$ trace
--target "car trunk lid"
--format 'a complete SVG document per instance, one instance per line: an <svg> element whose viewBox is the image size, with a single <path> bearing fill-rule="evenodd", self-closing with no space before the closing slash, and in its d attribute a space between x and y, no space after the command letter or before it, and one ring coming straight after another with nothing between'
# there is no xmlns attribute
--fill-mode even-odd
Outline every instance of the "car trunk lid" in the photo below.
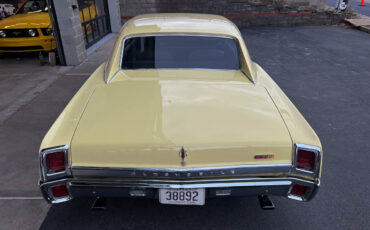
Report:
<svg viewBox="0 0 370 230"><path fill-rule="evenodd" d="M151 78L119 81L97 87L88 104L76 130L71 146L71 158L73 166L142 168L190 168L248 164L282 164L291 163L292 151L292 142L288 131L279 113L265 88L250 83L237 81L201 81L192 79L186 80ZM270 155L274 158L260 159L255 159L255 155ZM186 156L182 160L181 148L186 150Z"/></svg>

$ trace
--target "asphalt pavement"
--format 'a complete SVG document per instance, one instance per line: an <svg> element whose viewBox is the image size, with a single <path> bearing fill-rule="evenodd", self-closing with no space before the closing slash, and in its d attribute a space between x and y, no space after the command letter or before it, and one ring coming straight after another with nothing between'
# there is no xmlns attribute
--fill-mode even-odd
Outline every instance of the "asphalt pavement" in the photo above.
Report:
<svg viewBox="0 0 370 230"><path fill-rule="evenodd" d="M370 226L369 173L370 149L370 35L360 31L332 26L330 27L276 27L250 28L242 30L247 46L253 59L265 69L289 97L306 118L318 134L323 144L324 158L322 185L315 199L307 203L303 203L283 198L273 198L277 209L270 211L263 211L259 206L257 198L229 198L206 200L206 205L201 207L160 205L157 199L109 199L105 211L90 210L92 199L76 199L71 202L48 206L41 200L2 201L3 211L0 211L0 228L7 229L16 222L23 222L29 229L37 228L40 222L42 229L280 229L366 229ZM87 78L87 74L97 65L100 59L91 59L88 67L74 69L58 78L48 87L27 104L21 107L0 126L0 143L1 183L21 188L22 192L15 195L24 196L29 192L35 192L37 177L37 148L44 134L73 95ZM100 56L109 54L109 48L105 48ZM0 192L3 196L6 191L3 187ZM27 186L33 187L28 191Z"/></svg>

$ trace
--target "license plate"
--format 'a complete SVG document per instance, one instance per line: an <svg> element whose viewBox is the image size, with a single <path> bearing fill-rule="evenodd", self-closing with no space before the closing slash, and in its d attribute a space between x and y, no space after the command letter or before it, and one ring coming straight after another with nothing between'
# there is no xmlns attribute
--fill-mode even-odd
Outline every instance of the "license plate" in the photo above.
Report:
<svg viewBox="0 0 370 230"><path fill-rule="evenodd" d="M205 203L205 189L203 188L198 188L196 189L159 189L159 202L163 204L188 205L204 205Z"/></svg>

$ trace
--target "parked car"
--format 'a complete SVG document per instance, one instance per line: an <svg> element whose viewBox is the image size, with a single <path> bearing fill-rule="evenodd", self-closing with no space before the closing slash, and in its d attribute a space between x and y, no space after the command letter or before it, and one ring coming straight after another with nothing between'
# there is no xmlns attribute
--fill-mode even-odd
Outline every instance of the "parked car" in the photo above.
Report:
<svg viewBox="0 0 370 230"><path fill-rule="evenodd" d="M56 45L54 37L46 0L27 0L14 15L1 21L0 22L0 53L9 52L30 52L41 51L48 52L56 49ZM86 22L86 31L82 30L83 34L89 36L92 32L91 23L87 22L96 16L96 6L90 0L81 6L80 13L80 18L82 23Z"/></svg>
<svg viewBox="0 0 370 230"><path fill-rule="evenodd" d="M55 50L56 46L52 28L48 11L48 7L45 0L27 0L20 8L16 13L16 14L0 21L0 53L9 52L20 52L43 51L47 52L50 51Z"/></svg>
<svg viewBox="0 0 370 230"><path fill-rule="evenodd" d="M69 103L47 133L40 147L40 187L43 195L48 202L57 203L68 201L76 197L144 197L155 198L164 204L193 205L204 205L207 198L234 196L258 196L263 208L272 207L269 196L274 195L301 201L309 201L314 197L320 185L322 158L322 147L317 135L294 105L265 71L256 63L251 60L241 34L236 26L226 18L220 16L195 14L154 14L135 17L125 24L117 40L110 58L94 72Z"/></svg>
<svg viewBox="0 0 370 230"><path fill-rule="evenodd" d="M13 15L15 11L15 7L11 4L1 4L0 2L0 21L3 18Z"/></svg>

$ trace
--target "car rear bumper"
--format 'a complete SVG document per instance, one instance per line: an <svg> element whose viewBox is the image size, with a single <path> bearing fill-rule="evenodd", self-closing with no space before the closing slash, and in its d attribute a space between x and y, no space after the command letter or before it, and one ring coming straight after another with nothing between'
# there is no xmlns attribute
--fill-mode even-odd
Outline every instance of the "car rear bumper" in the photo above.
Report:
<svg viewBox="0 0 370 230"><path fill-rule="evenodd" d="M218 179L177 180L147 179L143 180L125 179L113 179L101 178L97 179L87 178L82 179L72 178L57 180L40 184L41 191L45 199L51 203L58 203L68 201L75 197L133 197L138 196L150 198L158 198L158 191L162 188L182 189L191 188L206 188L206 198L218 197L241 196L254 196L263 195L282 196L301 201L309 201L314 197L319 187L320 183L319 179L312 181L294 177L256 177L254 178L240 178ZM54 198L51 189L59 185L67 185L69 195L64 197ZM290 193L293 185L302 185L307 187L306 193L302 196L296 196Z"/></svg>
<svg viewBox="0 0 370 230"><path fill-rule="evenodd" d="M0 53L13 52L26 52L45 51L45 52L53 50L56 48L55 39L51 36L39 36L41 37L27 38L28 37L22 38L0 38Z"/></svg>

